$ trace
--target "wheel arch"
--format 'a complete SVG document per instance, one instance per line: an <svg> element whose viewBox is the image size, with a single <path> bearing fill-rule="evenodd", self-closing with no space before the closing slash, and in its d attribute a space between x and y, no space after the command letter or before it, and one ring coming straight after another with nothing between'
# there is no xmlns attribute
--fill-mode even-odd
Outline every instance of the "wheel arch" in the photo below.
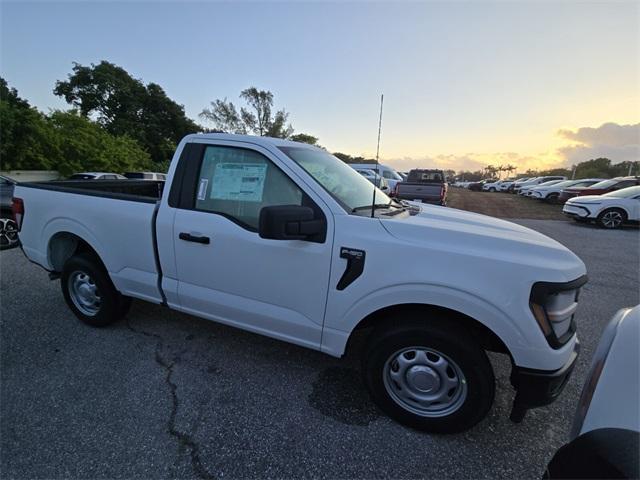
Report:
<svg viewBox="0 0 640 480"><path fill-rule="evenodd" d="M75 233L67 231L59 231L52 235L49 240L47 246L47 259L49 264L54 272L61 272L66 261L74 255L78 253L88 253L94 256L100 264L106 270L104 263L97 251L91 243Z"/></svg>
<svg viewBox="0 0 640 480"><path fill-rule="evenodd" d="M345 353L353 349L359 336L365 332L379 327L390 321L388 317L395 317L410 313L414 315L418 313L424 315L427 323L430 316L435 316L455 321L464 328L479 341L484 350L507 354L513 359L513 355L499 335L482 322L462 312L446 307L438 305L421 303L404 303L382 307L367 315L358 322L351 332L345 346Z"/></svg>

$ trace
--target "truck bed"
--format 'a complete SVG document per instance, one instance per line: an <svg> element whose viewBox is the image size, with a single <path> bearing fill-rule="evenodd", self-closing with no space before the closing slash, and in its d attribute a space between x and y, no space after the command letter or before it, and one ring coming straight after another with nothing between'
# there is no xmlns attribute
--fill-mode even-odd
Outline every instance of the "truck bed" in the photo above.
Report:
<svg viewBox="0 0 640 480"><path fill-rule="evenodd" d="M52 263L52 254L49 242L57 235L71 235L83 239L97 253L107 269L116 288L125 295L135 293L138 298L156 302L161 302L161 294L157 285L159 269L156 260L155 227L155 214L164 182L128 180L80 180L25 183L20 183L15 187L14 196L23 199L25 213L20 235L23 250L29 259L49 270L60 271Z"/></svg>

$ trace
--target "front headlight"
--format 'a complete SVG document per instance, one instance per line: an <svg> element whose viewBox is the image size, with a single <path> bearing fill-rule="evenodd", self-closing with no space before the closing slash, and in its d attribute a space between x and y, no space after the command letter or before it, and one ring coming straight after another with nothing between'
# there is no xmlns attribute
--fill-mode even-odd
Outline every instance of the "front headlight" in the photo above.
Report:
<svg viewBox="0 0 640 480"><path fill-rule="evenodd" d="M533 314L550 346L555 349L562 347L572 337L576 330L574 315L577 308L577 302L580 289L587 281L587 276L585 275L575 280L565 283L538 282L533 285L530 297L530 307Z"/></svg>

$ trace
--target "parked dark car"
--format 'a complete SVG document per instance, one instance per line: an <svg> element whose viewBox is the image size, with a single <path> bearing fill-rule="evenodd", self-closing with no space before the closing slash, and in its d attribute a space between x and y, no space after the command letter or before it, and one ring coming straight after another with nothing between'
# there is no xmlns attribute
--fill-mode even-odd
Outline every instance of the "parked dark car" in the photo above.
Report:
<svg viewBox="0 0 640 480"><path fill-rule="evenodd" d="M482 181L471 183L469 184L468 189L472 191L482 191L482 186L483 188L484 184L488 182L488 180L480 180Z"/></svg>
<svg viewBox="0 0 640 480"><path fill-rule="evenodd" d="M446 202L447 185L443 171L435 169L415 169L410 171L406 181L397 183L395 189L394 196L399 199L421 202L445 206Z"/></svg>
<svg viewBox="0 0 640 480"><path fill-rule="evenodd" d="M629 176L627 177L617 177L612 179L604 180L587 187L569 188L562 190L558 199L560 203L564 203L569 199L577 196L592 195L600 195L632 186L636 185L640 185L640 177L636 176Z"/></svg>
<svg viewBox="0 0 640 480"><path fill-rule="evenodd" d="M13 214L11 209L14 187L17 182L9 177L0 176L0 250L8 249L17 245L18 243L17 225L13 219Z"/></svg>

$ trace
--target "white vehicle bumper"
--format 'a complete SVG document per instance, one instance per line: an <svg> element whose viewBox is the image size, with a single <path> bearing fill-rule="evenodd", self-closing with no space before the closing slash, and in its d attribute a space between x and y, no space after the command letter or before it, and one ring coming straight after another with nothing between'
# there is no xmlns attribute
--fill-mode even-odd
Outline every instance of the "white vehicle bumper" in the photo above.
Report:
<svg viewBox="0 0 640 480"><path fill-rule="evenodd" d="M563 208L563 214L573 217L588 218L591 214L587 207L575 205L568 203L566 203Z"/></svg>

